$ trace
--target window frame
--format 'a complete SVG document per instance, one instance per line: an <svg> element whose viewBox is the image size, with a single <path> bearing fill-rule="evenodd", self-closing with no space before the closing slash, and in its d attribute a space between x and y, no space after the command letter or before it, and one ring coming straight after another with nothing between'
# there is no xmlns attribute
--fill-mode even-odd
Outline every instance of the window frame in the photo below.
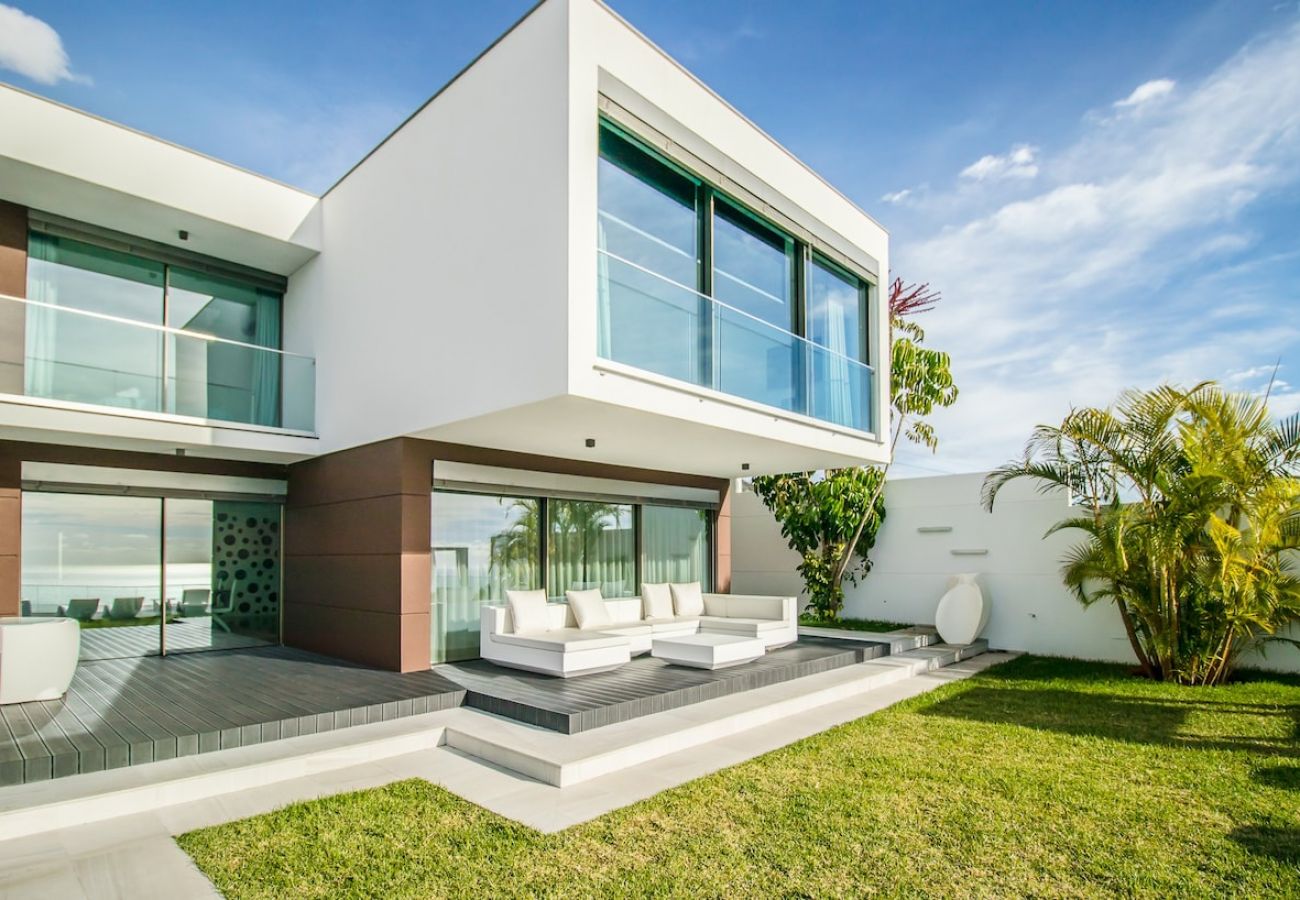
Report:
<svg viewBox="0 0 1300 900"><path fill-rule="evenodd" d="M817 248L809 241L799 237L665 154L626 125L601 112L598 116L598 157L619 166L618 161L604 155L600 140L606 132L695 184L699 255L695 285L679 285L702 295L701 304L720 303L713 290L714 224L718 201L752 220L759 226L791 242L794 249L790 333L807 341L808 295L813 263L825 265L856 283L860 300L860 357L847 357L868 366L875 366L870 338L873 331L870 300L876 281ZM713 384L713 367L711 358L712 334L709 325L710 316L702 316L700 365L703 369L700 384ZM640 178L632 169L623 169Z"/></svg>

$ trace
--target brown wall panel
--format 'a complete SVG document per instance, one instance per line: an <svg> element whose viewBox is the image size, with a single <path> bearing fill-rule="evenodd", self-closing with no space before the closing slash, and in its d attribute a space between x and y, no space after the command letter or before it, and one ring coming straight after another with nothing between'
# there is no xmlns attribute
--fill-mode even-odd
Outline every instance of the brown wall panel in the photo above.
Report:
<svg viewBox="0 0 1300 900"><path fill-rule="evenodd" d="M0 615L18 615L20 611L21 575L20 557L21 551L21 463L17 460L0 458Z"/></svg>
<svg viewBox="0 0 1300 900"><path fill-rule="evenodd" d="M27 242L28 220L26 208L0 200L0 293L21 298L26 297ZM24 370L26 309L23 304L0 299L0 393L24 394Z"/></svg>
<svg viewBox="0 0 1300 900"><path fill-rule="evenodd" d="M430 662L431 516L430 494L434 460L439 460L712 489L723 496L720 516L729 517L717 530L715 569L718 590L730 589L729 482L723 479L556 458L407 438L399 438L342 451L290 466L285 549L285 643L369 664L409 671L427 668ZM345 629L352 634L330 634L329 629Z"/></svg>
<svg viewBox="0 0 1300 900"><path fill-rule="evenodd" d="M295 647L380 668L396 671L412 671L416 668L404 669L402 662L402 616L393 613L323 606L298 602L286 603L284 615L284 643ZM424 668L428 667L426 646Z"/></svg>
<svg viewBox="0 0 1300 900"><path fill-rule="evenodd" d="M403 556L394 554L336 555L293 555L286 553L284 574L287 599L292 592L292 602L388 613L396 612L391 598L399 596L403 590Z"/></svg>

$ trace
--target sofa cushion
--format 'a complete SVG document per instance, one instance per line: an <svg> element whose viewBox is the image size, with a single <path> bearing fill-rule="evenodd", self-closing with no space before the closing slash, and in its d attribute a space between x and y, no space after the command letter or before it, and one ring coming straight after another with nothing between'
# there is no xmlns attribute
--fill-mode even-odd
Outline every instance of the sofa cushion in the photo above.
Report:
<svg viewBox="0 0 1300 900"><path fill-rule="evenodd" d="M600 589L566 591L566 599L579 629L584 631L601 630L613 624Z"/></svg>
<svg viewBox="0 0 1300 900"><path fill-rule="evenodd" d="M567 653L624 646L628 644L628 637L585 631L575 628L563 628L544 632L525 634L501 634L493 635L493 640L507 644L562 653Z"/></svg>
<svg viewBox="0 0 1300 900"><path fill-rule="evenodd" d="M701 585L698 581L688 583L670 583L670 589L673 600L674 612L676 616L698 617L704 614L704 605Z"/></svg>
<svg viewBox="0 0 1300 900"><path fill-rule="evenodd" d="M642 591L642 601L644 618L649 619L671 618L674 616L673 599L669 583L644 583Z"/></svg>
<svg viewBox="0 0 1300 900"><path fill-rule="evenodd" d="M506 590L507 602L510 609L513 627L512 631L516 634L538 633L548 631L551 625L545 590Z"/></svg>

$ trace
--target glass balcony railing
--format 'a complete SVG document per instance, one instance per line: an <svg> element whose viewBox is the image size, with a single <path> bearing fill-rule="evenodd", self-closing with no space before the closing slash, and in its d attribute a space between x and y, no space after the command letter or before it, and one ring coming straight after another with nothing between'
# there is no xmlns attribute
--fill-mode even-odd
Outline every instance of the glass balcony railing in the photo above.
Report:
<svg viewBox="0 0 1300 900"><path fill-rule="evenodd" d="M314 431L315 393L315 362L313 358L195 332L135 321L105 314L0 295L0 321L10 340L0 341L0 392L56 400L310 432Z"/></svg>
<svg viewBox="0 0 1300 900"><path fill-rule="evenodd" d="M872 409L874 371L872 367L683 286L607 251L598 250L598 354L603 358L772 407L860 431L873 432Z"/></svg>

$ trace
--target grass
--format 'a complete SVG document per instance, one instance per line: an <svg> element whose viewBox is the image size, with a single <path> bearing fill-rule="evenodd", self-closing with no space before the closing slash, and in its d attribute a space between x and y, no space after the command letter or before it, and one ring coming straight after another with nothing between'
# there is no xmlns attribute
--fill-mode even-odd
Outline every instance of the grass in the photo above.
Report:
<svg viewBox="0 0 1300 900"><path fill-rule="evenodd" d="M842 618L834 620L825 619L811 614L805 613L800 615L799 622L800 626L834 628L853 631L876 632L887 632L910 627L911 623L901 623L872 619Z"/></svg>
<svg viewBox="0 0 1300 900"><path fill-rule="evenodd" d="M125 619L98 618L91 620L79 620L80 627L84 629L97 629L127 627L156 626L160 623L161 616L150 616ZM176 617L169 617L168 624L174 624L180 620Z"/></svg>
<svg viewBox="0 0 1300 900"><path fill-rule="evenodd" d="M228 898L572 896L983 896L1300 897L1300 678L1260 677L1216 688L1187 688L1138 681L1116 666L1025 657L556 834L545 836L417 780L287 807L274 813L187 834L178 841Z"/></svg>

